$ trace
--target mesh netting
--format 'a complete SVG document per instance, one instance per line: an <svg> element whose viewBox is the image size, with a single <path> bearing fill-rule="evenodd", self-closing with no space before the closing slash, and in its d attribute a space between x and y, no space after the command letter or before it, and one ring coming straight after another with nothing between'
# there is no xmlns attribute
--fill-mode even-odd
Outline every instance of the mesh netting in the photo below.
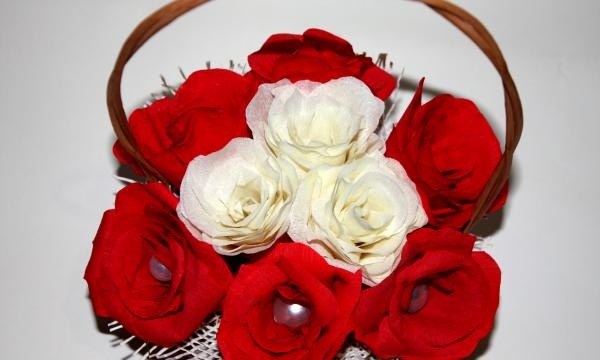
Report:
<svg viewBox="0 0 600 360"><path fill-rule="evenodd" d="M221 318L219 314L214 314L206 321L200 329L196 332L186 341L178 346L170 348L163 348L155 346L149 346L145 342L135 350L130 358L132 359L136 356L142 359L181 360L222 360L223 358L220 353L217 344L216 336ZM378 360L359 344L355 343L347 343L343 349L335 358L337 360ZM129 337L120 343L124 345L129 344L133 337ZM110 330L121 329L121 325L116 325L112 322L111 326L115 326Z"/></svg>

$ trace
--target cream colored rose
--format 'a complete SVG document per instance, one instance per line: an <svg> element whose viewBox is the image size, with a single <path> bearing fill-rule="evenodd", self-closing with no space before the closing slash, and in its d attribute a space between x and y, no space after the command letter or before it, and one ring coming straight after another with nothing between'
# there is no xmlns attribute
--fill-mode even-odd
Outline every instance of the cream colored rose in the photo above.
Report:
<svg viewBox="0 0 600 360"><path fill-rule="evenodd" d="M399 163L380 154L376 154L342 166L323 165L310 171L301 184L292 207L289 234L294 241L307 243L329 260L331 264L353 270L360 267L363 271L363 282L369 285L377 284L390 275L399 263L400 255L408 233L426 224L427 219L415 186Z"/></svg>
<svg viewBox="0 0 600 360"><path fill-rule="evenodd" d="M189 164L181 185L180 202L177 209L179 216L195 237L212 245L217 252L226 255L235 255L241 253L254 253L270 247L276 239L286 232L289 224L288 216L298 184L295 171L292 165L269 156L261 145L248 138L238 138L233 140L221 150L206 156L199 156Z"/></svg>
<svg viewBox="0 0 600 360"><path fill-rule="evenodd" d="M255 140L262 142L271 153L278 157L289 159L296 167L300 176L321 164L340 165L351 161L370 153L383 151L384 143L374 132L378 125L384 109L384 103L372 94L369 88L361 81L352 77L345 77L322 84L310 81L300 81L293 84L287 79L274 84L263 84L248 106L246 112L248 124Z"/></svg>

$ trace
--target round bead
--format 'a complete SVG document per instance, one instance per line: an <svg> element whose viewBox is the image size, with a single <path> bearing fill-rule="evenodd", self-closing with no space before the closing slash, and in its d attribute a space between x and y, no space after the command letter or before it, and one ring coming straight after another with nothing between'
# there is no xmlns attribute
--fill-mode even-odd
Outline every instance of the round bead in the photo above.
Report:
<svg viewBox="0 0 600 360"><path fill-rule="evenodd" d="M276 323L287 326L291 328L298 328L308 323L311 315L311 309L301 304L287 301L279 297L274 300L273 307L273 316Z"/></svg>
<svg viewBox="0 0 600 360"><path fill-rule="evenodd" d="M149 266L150 272L153 277L159 281L163 282L167 282L171 281L172 275L170 270L154 256L152 256L149 262Z"/></svg>
<svg viewBox="0 0 600 360"><path fill-rule="evenodd" d="M426 284L421 284L415 286L412 291L409 305L407 309L407 313L412 314L416 313L422 309L426 305L428 298L428 288Z"/></svg>

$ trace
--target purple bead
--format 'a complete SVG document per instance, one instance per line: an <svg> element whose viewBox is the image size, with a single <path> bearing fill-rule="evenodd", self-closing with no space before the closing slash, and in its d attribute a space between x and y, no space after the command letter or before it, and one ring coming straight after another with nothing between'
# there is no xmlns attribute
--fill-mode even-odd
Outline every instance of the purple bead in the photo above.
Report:
<svg viewBox="0 0 600 360"><path fill-rule="evenodd" d="M298 328L308 323L311 315L311 309L301 304L287 301L279 297L274 300L273 307L273 316L276 323L287 326L291 328Z"/></svg>
<svg viewBox="0 0 600 360"><path fill-rule="evenodd" d="M170 270L154 256L152 256L149 262L149 266L150 272L153 277L159 281L163 282L167 282L171 281L172 275Z"/></svg>
<svg viewBox="0 0 600 360"><path fill-rule="evenodd" d="M416 313L422 309L426 305L428 298L428 288L426 284L421 284L414 287L412 291L409 305L407 309L407 313L412 314Z"/></svg>

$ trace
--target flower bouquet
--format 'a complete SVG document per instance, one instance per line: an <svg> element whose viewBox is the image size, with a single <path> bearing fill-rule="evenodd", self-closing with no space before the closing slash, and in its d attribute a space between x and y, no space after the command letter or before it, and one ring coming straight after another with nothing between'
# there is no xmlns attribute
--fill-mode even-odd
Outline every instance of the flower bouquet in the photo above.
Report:
<svg viewBox="0 0 600 360"><path fill-rule="evenodd" d="M125 116L119 90L123 68L131 56L155 33L182 14L206 1L176 0L142 22L125 43L108 84L108 107L117 138L113 151L119 161L131 167L144 181L129 184L116 194L115 208L104 213L85 275L96 315L114 320L110 330L122 329L142 342L135 353L151 359L364 359L368 358L451 359L467 357L491 330L499 300L500 270L492 258L476 247L476 237L468 232L487 212L497 210L505 204L511 160L523 126L520 100L499 48L484 27L467 12L443 0L421 0L469 36L492 62L503 80L506 108L506 142L503 151L488 122L473 102L446 94L422 103L423 79L400 120L390 116L385 104L398 86L398 80L363 54L357 55L347 41L320 29L310 29L300 35L274 34L248 58L249 72L239 73L224 68L194 71L173 93Z"/></svg>

